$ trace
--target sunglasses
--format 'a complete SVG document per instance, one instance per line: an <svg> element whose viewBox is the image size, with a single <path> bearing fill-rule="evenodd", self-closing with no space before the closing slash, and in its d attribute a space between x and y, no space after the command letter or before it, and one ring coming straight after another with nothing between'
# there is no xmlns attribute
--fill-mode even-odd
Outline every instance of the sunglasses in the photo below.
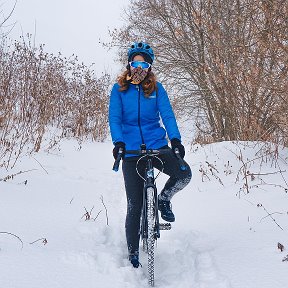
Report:
<svg viewBox="0 0 288 288"><path fill-rule="evenodd" d="M129 65L134 68L142 67L140 68L144 69L147 69L151 67L151 64L147 62L141 61L131 61L133 62L129 62Z"/></svg>

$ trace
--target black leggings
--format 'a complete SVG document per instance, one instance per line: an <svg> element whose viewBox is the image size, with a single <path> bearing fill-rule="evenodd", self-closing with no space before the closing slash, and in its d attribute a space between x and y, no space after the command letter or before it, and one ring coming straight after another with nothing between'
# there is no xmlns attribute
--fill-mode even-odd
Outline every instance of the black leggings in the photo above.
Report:
<svg viewBox="0 0 288 288"><path fill-rule="evenodd" d="M143 198L143 191L144 181L139 176L136 171L136 165L138 158L136 157L125 158L122 165L127 199L127 211L125 227L128 251L130 255L139 253L140 225L140 221ZM189 165L185 162L187 169L184 171L181 170L177 162L178 160L171 149L171 153L159 156L164 164L164 173L170 176L163 189L159 195L159 199L169 201L177 192L181 190L190 182L192 175ZM138 166L138 170L141 175L145 174L146 160L140 160ZM153 166L159 170L162 170L162 166L160 161L156 159L153 159Z"/></svg>

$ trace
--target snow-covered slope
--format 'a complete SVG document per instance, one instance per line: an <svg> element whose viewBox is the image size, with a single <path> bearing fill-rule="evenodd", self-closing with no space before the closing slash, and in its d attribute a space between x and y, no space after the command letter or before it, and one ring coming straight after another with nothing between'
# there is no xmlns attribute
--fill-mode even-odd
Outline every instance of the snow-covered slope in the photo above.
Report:
<svg viewBox="0 0 288 288"><path fill-rule="evenodd" d="M18 236L22 241L10 234L0 233L0 288L84 288L97 287L118 288L147 287L147 279L145 254L141 254L140 260L143 268L133 269L127 259L124 227L126 204L125 192L121 172L116 173L112 171L111 143L85 143L80 150L77 143L71 140L63 143L61 150L48 153L42 152L30 157L23 158L12 171L0 171L0 179L17 172L31 170L20 174L5 182L0 180L0 232L8 232ZM281 150L277 161L267 161L266 157L259 157L260 146L253 143L240 143L225 142L216 144L188 148L186 160L192 166L193 178L190 184L173 198L173 209L177 218L170 231L163 231L157 245L155 282L157 287L190 288L281 288L288 287L288 262L281 260L288 254L287 249L282 252L277 248L278 242L288 247L288 201L287 186L288 176L286 160L288 150ZM159 191L168 177L160 175L157 183ZM244 178L244 172L251 174ZM244 186L246 179L248 186Z"/></svg>

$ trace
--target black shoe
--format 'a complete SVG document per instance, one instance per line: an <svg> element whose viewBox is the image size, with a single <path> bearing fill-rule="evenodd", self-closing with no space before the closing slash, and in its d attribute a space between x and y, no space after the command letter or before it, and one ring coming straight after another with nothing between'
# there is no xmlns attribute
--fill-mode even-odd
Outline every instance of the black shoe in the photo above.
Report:
<svg viewBox="0 0 288 288"><path fill-rule="evenodd" d="M170 201L167 201L158 199L158 209L161 213L161 218L166 221L169 222L173 222L175 221L175 217L174 214L171 209L171 205Z"/></svg>
<svg viewBox="0 0 288 288"><path fill-rule="evenodd" d="M138 255L133 254L129 255L129 261L130 261L134 268L138 268L140 264L140 266L142 266L140 262L139 261L139 255Z"/></svg>

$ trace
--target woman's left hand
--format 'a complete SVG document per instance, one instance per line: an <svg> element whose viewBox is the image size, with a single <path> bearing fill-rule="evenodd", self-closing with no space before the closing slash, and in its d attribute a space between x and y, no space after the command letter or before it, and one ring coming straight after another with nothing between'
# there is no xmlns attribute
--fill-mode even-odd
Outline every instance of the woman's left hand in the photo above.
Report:
<svg viewBox="0 0 288 288"><path fill-rule="evenodd" d="M179 152L180 155L182 159L184 158L185 154L185 147L182 145L180 140L176 138L174 138L170 141L171 143L172 149L175 155L175 149L178 148Z"/></svg>

